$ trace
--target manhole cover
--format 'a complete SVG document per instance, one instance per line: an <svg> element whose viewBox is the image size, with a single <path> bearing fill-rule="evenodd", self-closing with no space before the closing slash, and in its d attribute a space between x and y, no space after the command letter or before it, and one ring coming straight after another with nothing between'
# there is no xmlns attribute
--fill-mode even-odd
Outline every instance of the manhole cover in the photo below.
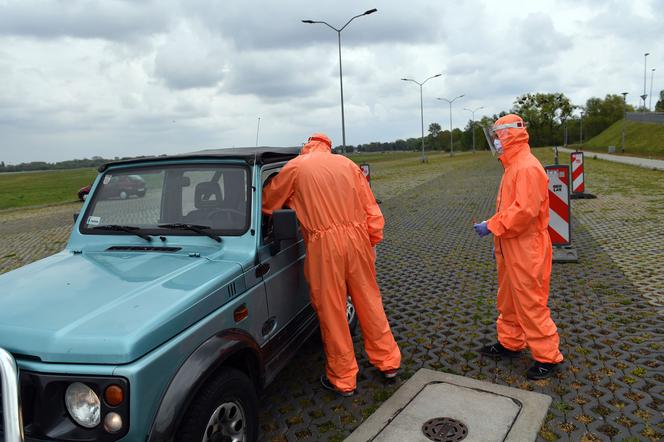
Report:
<svg viewBox="0 0 664 442"><path fill-rule="evenodd" d="M423 424L422 429L423 434L430 440L438 442L455 442L460 441L466 438L468 434L468 427L463 423L455 419L445 417L441 417L428 420Z"/></svg>

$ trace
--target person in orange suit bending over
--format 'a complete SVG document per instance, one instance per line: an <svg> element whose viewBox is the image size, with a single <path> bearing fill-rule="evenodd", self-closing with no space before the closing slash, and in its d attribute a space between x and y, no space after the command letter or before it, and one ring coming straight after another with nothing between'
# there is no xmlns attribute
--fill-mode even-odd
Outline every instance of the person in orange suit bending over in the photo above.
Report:
<svg viewBox="0 0 664 442"><path fill-rule="evenodd" d="M499 312L497 323L498 342L480 349L481 354L497 358L518 356L522 350L528 347L535 362L525 375L532 380L548 378L558 369L564 358L559 349L559 336L547 305L552 265L552 244L548 233L549 213L548 178L541 164L531 153L528 142L529 138L524 122L518 115L510 114L498 119L491 128L485 128L485 134L490 147L504 167L504 171L497 199L497 213L486 221L473 226L480 237L493 234L498 277L497 307Z"/></svg>
<svg viewBox="0 0 664 442"><path fill-rule="evenodd" d="M310 290L311 301L319 319L326 360L326 373L321 376L321 382L324 387L344 396L354 395L358 370L352 339L346 317L346 300L349 293L356 310L369 360L387 378L395 378L400 367L401 356L386 317L376 279L374 247L383 239L384 219L366 179L357 165L344 156L331 154L332 141L325 135L317 133L310 137L298 156L287 163L278 174L263 190L262 212L270 216L273 211L287 206L294 210L302 229L306 247L305 274Z"/></svg>

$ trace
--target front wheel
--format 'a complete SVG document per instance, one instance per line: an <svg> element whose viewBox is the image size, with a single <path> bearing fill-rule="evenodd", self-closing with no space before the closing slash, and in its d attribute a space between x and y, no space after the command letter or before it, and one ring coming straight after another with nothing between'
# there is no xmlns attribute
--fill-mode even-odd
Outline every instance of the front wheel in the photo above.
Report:
<svg viewBox="0 0 664 442"><path fill-rule="evenodd" d="M254 386L250 380L244 373L232 368L224 368L212 379L201 388L193 399L177 434L176 440L187 442L211 442L215 441L242 442L253 442L257 440L258 430L258 405Z"/></svg>

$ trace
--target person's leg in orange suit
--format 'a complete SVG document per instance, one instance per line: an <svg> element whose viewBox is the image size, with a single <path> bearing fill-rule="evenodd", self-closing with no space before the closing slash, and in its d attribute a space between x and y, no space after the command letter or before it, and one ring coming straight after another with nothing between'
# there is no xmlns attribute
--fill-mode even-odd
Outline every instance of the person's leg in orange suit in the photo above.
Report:
<svg viewBox="0 0 664 442"><path fill-rule="evenodd" d="M543 239L544 258L532 261L527 267L515 265L507 269L512 290L514 306L519 323L525 334L527 345L531 352L533 359L540 362L549 363L558 363L562 361L563 357L559 350L559 337L556 326L551 317L550 311L547 304L548 300L551 269L551 250L550 241L547 245ZM547 236L545 241L549 241Z"/></svg>
<svg viewBox="0 0 664 442"><path fill-rule="evenodd" d="M344 250L340 250L338 240L332 238L332 234L328 233L324 236L312 241L307 244L307 255L305 261L305 274L310 290L312 304L318 316L326 359L326 373L328 380L339 390L345 392L356 390L356 377L358 370L352 339L346 317L346 301L347 295L346 272L346 254Z"/></svg>
<svg viewBox="0 0 664 442"><path fill-rule="evenodd" d="M379 288L376 281L375 260L374 252L366 236L349 230L348 235L349 251L348 262L348 286L352 300L356 310L364 341L365 350L372 365L382 372L400 368L401 355L392 333L385 313Z"/></svg>
<svg viewBox="0 0 664 442"><path fill-rule="evenodd" d="M500 254L496 254L496 259L498 274L498 282L497 305L499 315L496 323L497 329L498 341L507 349L513 351L520 351L526 347L526 336L519 323L516 310L514 303L512 288L505 264L504 258Z"/></svg>

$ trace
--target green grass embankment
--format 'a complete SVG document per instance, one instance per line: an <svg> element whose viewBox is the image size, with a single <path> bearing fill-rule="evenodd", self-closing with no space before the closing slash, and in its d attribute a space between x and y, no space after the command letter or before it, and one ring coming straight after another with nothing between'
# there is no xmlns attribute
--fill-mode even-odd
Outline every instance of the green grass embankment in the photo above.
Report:
<svg viewBox="0 0 664 442"><path fill-rule="evenodd" d="M664 159L664 124L646 123L631 121L625 121L625 150L624 155ZM616 154L621 154L623 120L619 120L604 131L584 144L583 148L587 150L605 153L608 153L608 146L616 146Z"/></svg>
<svg viewBox="0 0 664 442"><path fill-rule="evenodd" d="M14 208L34 206L59 204L77 200L77 193L79 189L92 183L97 174L96 169L91 168L37 172L0 173L0 210Z"/></svg>

